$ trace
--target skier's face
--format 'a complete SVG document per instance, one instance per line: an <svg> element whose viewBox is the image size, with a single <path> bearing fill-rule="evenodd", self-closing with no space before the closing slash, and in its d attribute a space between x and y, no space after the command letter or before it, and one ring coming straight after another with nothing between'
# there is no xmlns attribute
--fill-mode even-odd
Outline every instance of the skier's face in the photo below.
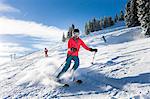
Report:
<svg viewBox="0 0 150 99"><path fill-rule="evenodd" d="M76 38L80 37L79 36L79 32L74 32L73 36Z"/></svg>

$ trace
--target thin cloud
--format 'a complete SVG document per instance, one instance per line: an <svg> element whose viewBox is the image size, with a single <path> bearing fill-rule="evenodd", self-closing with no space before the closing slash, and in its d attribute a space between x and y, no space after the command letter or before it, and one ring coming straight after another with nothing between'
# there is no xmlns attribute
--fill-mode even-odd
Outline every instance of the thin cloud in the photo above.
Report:
<svg viewBox="0 0 150 99"><path fill-rule="evenodd" d="M13 7L10 5L0 2L0 12L20 12L20 10L14 7Z"/></svg>

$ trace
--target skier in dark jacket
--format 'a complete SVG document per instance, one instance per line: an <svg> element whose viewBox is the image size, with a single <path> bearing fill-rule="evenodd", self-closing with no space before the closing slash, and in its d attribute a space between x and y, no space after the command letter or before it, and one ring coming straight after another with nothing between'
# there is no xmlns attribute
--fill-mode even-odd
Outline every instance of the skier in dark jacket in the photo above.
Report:
<svg viewBox="0 0 150 99"><path fill-rule="evenodd" d="M106 41L105 36L102 36L103 39L106 44Z"/></svg>
<svg viewBox="0 0 150 99"><path fill-rule="evenodd" d="M68 44L68 51L66 60L66 64L64 66L62 70L58 75L57 78L58 78L68 70L70 66L71 62L72 59L74 61L74 65L72 69L74 74L74 71L78 68L79 64L79 59L78 54L80 47L81 46L87 50L91 51L91 52L95 51L93 52L97 52L97 49L93 49L88 47L79 37L79 29L74 29L73 36L73 37L69 39Z"/></svg>

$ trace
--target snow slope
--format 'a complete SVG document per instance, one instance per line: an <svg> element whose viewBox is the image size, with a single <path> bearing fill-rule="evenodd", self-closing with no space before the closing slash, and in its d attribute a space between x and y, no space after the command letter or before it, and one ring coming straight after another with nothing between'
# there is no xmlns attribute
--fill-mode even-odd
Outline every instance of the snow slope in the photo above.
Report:
<svg viewBox="0 0 150 99"><path fill-rule="evenodd" d="M53 74L57 74L56 72L59 67L64 61L66 57L67 43L56 43L54 47L49 46L49 57L45 58L43 51L38 51L29 55L19 58L9 63L4 64L0 66L0 98L8 99L15 98L30 98L34 99L39 98L39 99L54 98L65 98L63 99L70 98L78 98L89 99L93 98L108 99L118 98L123 99L123 98L127 99L131 98L132 99L150 99L150 65L149 67L150 62L149 58L150 58L150 38L145 38L140 34L141 30L138 26L133 28L125 29L121 29L113 31L105 31L105 35L102 31L96 32L87 36L81 35L82 39L86 42L87 45L94 48L98 48L93 65L91 63L94 53L85 50L81 47L79 58L80 56L80 68L76 71L75 76L76 79L82 79L83 83L79 85L74 82L68 82L71 86L67 88L64 88L58 83L51 79ZM104 43L101 37L104 35L106 38L108 43ZM69 71L63 75L65 79L69 75ZM58 71L62 70L60 68Z"/></svg>

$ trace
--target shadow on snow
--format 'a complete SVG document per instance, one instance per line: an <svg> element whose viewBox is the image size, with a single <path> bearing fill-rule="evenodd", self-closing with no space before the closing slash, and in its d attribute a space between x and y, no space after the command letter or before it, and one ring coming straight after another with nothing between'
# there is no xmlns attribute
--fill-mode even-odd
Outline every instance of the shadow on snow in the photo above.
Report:
<svg viewBox="0 0 150 99"><path fill-rule="evenodd" d="M123 87L129 83L131 83L148 84L150 83L150 73L145 73L137 75L139 76L134 76L121 78L117 78L107 77L107 76L96 71L91 71L91 69L87 68L80 68L77 73L76 78L84 80L82 81L84 82L80 85L74 84L68 88L64 89L65 94L66 92L69 93L74 96L78 95L87 94L97 94L107 92L113 90L113 88L121 90L123 90Z"/></svg>

